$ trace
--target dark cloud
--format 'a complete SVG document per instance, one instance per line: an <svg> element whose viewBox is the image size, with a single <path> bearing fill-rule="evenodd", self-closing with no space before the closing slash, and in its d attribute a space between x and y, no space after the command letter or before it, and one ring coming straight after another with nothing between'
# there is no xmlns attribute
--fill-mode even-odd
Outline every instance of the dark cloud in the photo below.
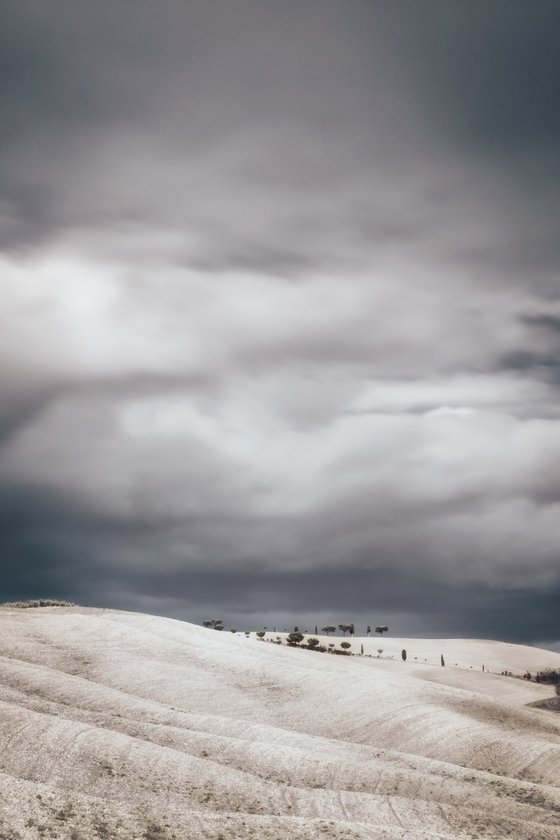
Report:
<svg viewBox="0 0 560 840"><path fill-rule="evenodd" d="M556 640L560 633L557 605L560 592L560 580L548 587L509 587L507 581L495 586L466 585L460 588L417 566L395 576L392 557L374 568L338 568L305 570L261 567L258 563L241 576L236 568L223 567L217 571L191 567L186 558L162 575L161 544L152 526L143 521L120 523L105 517L96 517L69 498L44 496L31 487L9 487L2 490L0 523L3 531L2 567L4 572L3 598L54 596L98 606L122 608L143 608L197 622L214 613L223 617L229 627L290 626L354 621L361 633L367 624L386 622L401 635L426 633L435 637L453 632L457 637L504 638L529 643ZM25 565L15 560L24 555Z"/></svg>
<svg viewBox="0 0 560 840"><path fill-rule="evenodd" d="M87 598L87 591L92 582L93 559L91 555L91 540L86 539L88 515L76 509L76 505L68 499L63 501L32 486L3 485L0 491L0 521L3 535L1 552L2 582L2 600L18 600L22 597L28 598L53 596L65 599Z"/></svg>
<svg viewBox="0 0 560 840"><path fill-rule="evenodd" d="M43 393L39 390L24 396L18 395L9 400L5 395L4 407L0 410L0 447L5 446L9 441L12 435L18 434L39 415L54 397L53 393Z"/></svg>
<svg viewBox="0 0 560 840"><path fill-rule="evenodd" d="M379 609L402 631L554 641L559 635L552 596L558 589L558 280L558 4L428 2L428 8L400 2L226 2L86 4L3 0L0 80L0 234L3 307L0 317L0 515L3 527L3 597L50 595L201 619L204 611L279 625L345 612L358 621Z"/></svg>
<svg viewBox="0 0 560 840"><path fill-rule="evenodd" d="M440 115L439 125L451 134L455 141L487 148L497 156L507 156L508 151L536 141L550 148L560 140L560 118L554 104L560 64L554 30L560 19L558 7L554 0L540 2L535 9L521 1L493 0L484 4L451 4L432 2L431 15L402 3L391 4L387 17L392 35L408 48L404 69L416 79L420 93Z"/></svg>
<svg viewBox="0 0 560 840"><path fill-rule="evenodd" d="M352 152L356 144L355 127L371 123L371 109L363 110L360 76L369 70L369 43L342 14L313 5L304 13L295 2L283 5L240 2L234 14L224 3L167 4L163 13L148 3L135 3L133 16L117 6L82 7L61 0L48 7L7 3L2 43L5 66L1 96L7 118L3 121L4 167L0 174L12 233L54 235L64 228L148 219L149 224L168 225L171 219L199 228L200 237L218 219L235 231L238 251L258 242L252 230L263 203L270 213L270 196L291 202L291 191L328 193L328 184L344 181L344 170L353 169ZM220 212L215 203L225 198L238 208L236 213ZM332 153L338 151L338 167L332 167Z"/></svg>
<svg viewBox="0 0 560 840"><path fill-rule="evenodd" d="M523 320L529 325L546 330L550 330L555 333L560 331L560 315L548 314L541 314L537 315L526 315Z"/></svg>
<svg viewBox="0 0 560 840"><path fill-rule="evenodd" d="M505 366L515 369L523 370L530 369L534 371L539 370L547 372L550 371L556 374L556 380L558 380L558 374L557 370L560 366L560 354L548 354L532 352L520 351L509 355L503 360Z"/></svg>
<svg viewBox="0 0 560 840"><path fill-rule="evenodd" d="M535 335L531 349L515 350L506 354L502 361L504 367L530 374L533 378L549 382L557 387L560 383L560 318L552 312L536 314L527 314L521 317L521 321L534 331Z"/></svg>

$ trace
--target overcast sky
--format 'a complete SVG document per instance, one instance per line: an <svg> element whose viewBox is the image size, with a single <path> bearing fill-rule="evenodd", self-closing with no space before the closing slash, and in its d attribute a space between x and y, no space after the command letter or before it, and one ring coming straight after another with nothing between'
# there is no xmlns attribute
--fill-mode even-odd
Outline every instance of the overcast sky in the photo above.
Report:
<svg viewBox="0 0 560 840"><path fill-rule="evenodd" d="M195 620L217 616L236 627L386 623L395 635L481 636L552 645L560 641L560 156L560 6L556 0L183 0L0 0L0 382L0 601L44 595Z"/></svg>

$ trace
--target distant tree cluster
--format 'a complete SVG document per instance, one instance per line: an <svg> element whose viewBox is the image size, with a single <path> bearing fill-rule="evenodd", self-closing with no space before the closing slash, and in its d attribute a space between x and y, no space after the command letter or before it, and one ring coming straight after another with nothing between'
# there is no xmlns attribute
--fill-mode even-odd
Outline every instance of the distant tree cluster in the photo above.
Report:
<svg viewBox="0 0 560 840"><path fill-rule="evenodd" d="M32 600L9 602L0 603L0 607L25 609L29 608L52 607L71 607L78 606L74 603L69 601L54 599L30 599Z"/></svg>
<svg viewBox="0 0 560 840"><path fill-rule="evenodd" d="M203 627L210 628L221 631L224 629L224 625L222 619L213 618L215 619L207 619L203 621Z"/></svg>
<svg viewBox="0 0 560 840"><path fill-rule="evenodd" d="M344 654L348 655L351 643L344 641L340 643L341 650L336 649L334 643L330 643L327 647L321 644L319 639L315 637L311 637L305 640L305 636L300 630L294 630L287 635L286 639L289 646L294 647L300 647L305 649L322 653L328 652L331 653Z"/></svg>
<svg viewBox="0 0 560 840"><path fill-rule="evenodd" d="M560 685L560 669L554 669L548 668L544 670L536 673L535 680L538 683L543 683L555 685L558 693L558 688Z"/></svg>
<svg viewBox="0 0 560 840"><path fill-rule="evenodd" d="M293 631L289 632L285 627L286 641L289 646L301 646L307 649L319 651L350 655L349 649L352 645L340 643L340 649L336 649L334 644L329 644L328 648L320 643L320 640L314 637L309 639L304 643L308 631L304 629L303 633L298 626L294 626ZM325 623L320 632L328 636L338 630L344 635L355 636L355 623L341 623L337 625ZM223 619L213 618L202 621L203 627L219 630L224 630ZM382 636L389 629L387 625L377 625L374 631ZM256 632L257 639L265 640L267 627ZM279 644L283 643L280 636L272 637L267 640ZM371 635L372 627L367 625L367 636ZM251 635L251 631L244 631L246 638ZM238 633L237 629L232 629L231 633ZM316 635L319 627L315 626ZM363 654L363 645L361 645L361 653Z"/></svg>
<svg viewBox="0 0 560 840"><path fill-rule="evenodd" d="M337 625L331 624L325 624L321 629L321 633L329 636L339 630L344 636L348 635L355 636L355 627L354 623L341 623ZM220 619L207 619L202 622L205 627L216 629L223 629L223 621ZM376 625L375 632L380 635L389 631L388 625ZM368 636L372 634L372 627L368 624L366 632ZM299 626L294 626L293 631L296 633L301 632ZM315 625L315 636L318 632L318 627ZM289 631L285 628L283 632L288 633ZM303 629L303 633L307 634L307 630ZM231 632L238 632L236 629ZM263 632L258 631L257 635ZM265 626L264 631L268 630ZM273 631L276 632L276 627Z"/></svg>

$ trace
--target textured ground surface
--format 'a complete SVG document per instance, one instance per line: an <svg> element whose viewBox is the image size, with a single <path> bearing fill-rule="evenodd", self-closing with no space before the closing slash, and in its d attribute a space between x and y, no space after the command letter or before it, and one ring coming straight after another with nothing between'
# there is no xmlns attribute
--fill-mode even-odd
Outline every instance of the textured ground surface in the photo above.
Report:
<svg viewBox="0 0 560 840"><path fill-rule="evenodd" d="M560 835L560 714L526 705L553 695L552 689L499 675L504 669L516 673L560 665L560 654L493 642L453 640L352 639L352 650L365 656L344 657L299 650L165 619L109 611L49 608L24 610L0 609L0 838L138 838L142 840L238 840L300 840L318 838L337 840L512 838L516 840L557 840ZM407 663L399 656L407 648Z"/></svg>

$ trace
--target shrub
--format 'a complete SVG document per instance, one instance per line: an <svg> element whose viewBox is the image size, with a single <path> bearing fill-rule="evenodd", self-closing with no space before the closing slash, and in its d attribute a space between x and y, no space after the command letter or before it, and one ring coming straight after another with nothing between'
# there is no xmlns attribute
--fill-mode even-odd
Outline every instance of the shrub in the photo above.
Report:
<svg viewBox="0 0 560 840"><path fill-rule="evenodd" d="M314 649L318 647L320 643L318 638L311 638L307 640L307 645L310 649Z"/></svg>
<svg viewBox="0 0 560 840"><path fill-rule="evenodd" d="M260 639L263 639L266 633L267 632L263 630L256 632L256 636Z"/></svg>
<svg viewBox="0 0 560 840"><path fill-rule="evenodd" d="M401 654L402 660L405 661L406 661L407 657L407 654L406 649L402 649Z"/></svg>
<svg viewBox="0 0 560 840"><path fill-rule="evenodd" d="M340 643L341 648L342 648L346 653L351 646L351 643L344 641Z"/></svg>
<svg viewBox="0 0 560 840"><path fill-rule="evenodd" d="M303 641L304 637L302 633L298 631L294 631L289 633L287 637L287 641L289 645L294 646L299 645Z"/></svg>

